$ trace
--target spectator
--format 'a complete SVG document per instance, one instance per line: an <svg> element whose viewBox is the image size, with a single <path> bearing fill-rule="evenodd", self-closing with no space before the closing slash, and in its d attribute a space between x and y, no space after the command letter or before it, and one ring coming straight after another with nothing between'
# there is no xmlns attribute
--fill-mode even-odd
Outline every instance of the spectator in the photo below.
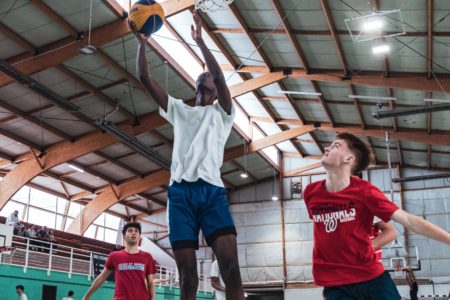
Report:
<svg viewBox="0 0 450 300"><path fill-rule="evenodd" d="M38 250L38 247L35 246L40 244L36 241L37 235L36 227L35 225L31 225L27 230L27 234L30 239L31 250L36 251L34 250Z"/></svg>
<svg viewBox="0 0 450 300"><path fill-rule="evenodd" d="M14 228L15 234L19 230L21 226L23 226L20 222L18 215L18 210L16 210L10 214L7 218L6 223L6 225L13 226Z"/></svg>
<svg viewBox="0 0 450 300"><path fill-rule="evenodd" d="M406 270L406 279L410 288L410 299L413 300L418 300L418 284L416 279L411 268L409 266Z"/></svg>
<svg viewBox="0 0 450 300"><path fill-rule="evenodd" d="M56 249L57 247L57 242L55 238L54 233L52 229L51 228L48 232L47 238L49 239L47 240L53 244L53 247L51 248Z"/></svg>
<svg viewBox="0 0 450 300"><path fill-rule="evenodd" d="M28 234L26 229L25 226L21 226L16 235L19 236L24 237L28 237Z"/></svg>
<svg viewBox="0 0 450 300"><path fill-rule="evenodd" d="M74 291L73 293L73 291L69 291L68 294L68 296L63 298L62 300L73 300Z"/></svg>
<svg viewBox="0 0 450 300"><path fill-rule="evenodd" d="M25 293L24 292L24 286L22 285L17 285L16 287L16 291L18 295L18 300L28 300L28 299Z"/></svg>
<svg viewBox="0 0 450 300"><path fill-rule="evenodd" d="M41 227L37 232L37 239L38 239L44 242L39 242L39 243L41 246L41 251L45 252L47 247L48 248L49 246L47 242L47 227L45 226Z"/></svg>
<svg viewBox="0 0 450 300"><path fill-rule="evenodd" d="M221 275L219 269L218 261L216 260L212 263L211 270L211 285L214 290L215 290L215 298L213 299L220 300L224 300L226 299L225 292L225 285L224 283Z"/></svg>

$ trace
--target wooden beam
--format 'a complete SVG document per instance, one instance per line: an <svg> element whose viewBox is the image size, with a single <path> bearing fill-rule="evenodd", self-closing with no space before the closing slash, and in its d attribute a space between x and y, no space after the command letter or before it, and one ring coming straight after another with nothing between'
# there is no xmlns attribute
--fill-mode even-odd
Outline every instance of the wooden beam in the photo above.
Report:
<svg viewBox="0 0 450 300"><path fill-rule="evenodd" d="M65 38L56 42L40 47L39 56L25 56L29 59L24 60L22 55L8 60L9 63L13 63L15 68L27 75L30 75L60 64L78 55L80 47L87 43L88 32L83 33L84 38L74 42L73 38ZM112 22L102 25L91 30L91 44L99 49L104 45L130 33L127 19L119 19ZM168 0L161 3L165 13L166 18L179 12L194 6L194 0ZM0 74L0 88L14 81L13 79L4 74ZM32 0L38 4L43 2L39 0Z"/></svg>
<svg viewBox="0 0 450 300"><path fill-rule="evenodd" d="M315 163L298 168L292 170L286 171L283 173L283 177L292 177L297 176L302 173L310 170L318 168L322 166L322 163L320 162L316 162L318 163Z"/></svg>
<svg viewBox="0 0 450 300"><path fill-rule="evenodd" d="M237 20L239 24L247 35L251 42L251 43L261 57L264 63L268 69L271 69L272 65L269 59L262 49L259 45L260 44L254 35L248 31L248 27L244 19L239 11L239 10L234 3L229 4L229 8L231 12Z"/></svg>
<svg viewBox="0 0 450 300"><path fill-rule="evenodd" d="M102 0L102 1L116 16L121 18L127 15L127 11L115 0Z"/></svg>
<svg viewBox="0 0 450 300"><path fill-rule="evenodd" d="M60 16L46 4L41 0L29 0L30 4L31 3L42 12L55 22L59 26L65 31L73 37L78 39L79 34L75 28L62 17Z"/></svg>
<svg viewBox="0 0 450 300"><path fill-rule="evenodd" d="M331 32L328 30L311 30L293 29L291 28L290 32L294 35L301 35L326 36L330 36ZM283 35L287 34L285 29L267 29L249 28L248 31L255 34L272 34ZM212 28L211 31L216 34L228 33L233 34L242 34L246 32L241 28ZM427 37L427 32L410 31L401 36L409 37ZM444 32L433 32L433 35L439 37L450 37L450 32L446 31ZM349 30L336 30L336 35L340 35L345 36L350 35ZM387 35L393 35L399 32L389 32L389 31L384 33ZM361 33L358 31L351 31L352 35L357 35Z"/></svg>
<svg viewBox="0 0 450 300"><path fill-rule="evenodd" d="M83 233L96 218L104 211L118 202L114 196L114 193L111 187L110 187L87 204L83 210L82 213L77 216L69 227L67 232L78 234ZM152 187L156 187L169 181L170 177L170 174L168 170L160 170L144 177L145 178L137 178L119 186L113 187L121 199L126 198L138 192L142 192Z"/></svg>
<svg viewBox="0 0 450 300"><path fill-rule="evenodd" d="M272 0L272 2L278 15L282 21L283 24L285 29L284 28L284 33L287 34L290 41L296 51L293 53L297 56L297 60L302 64L303 67L308 73L310 68L305 55L295 36L289 23L287 20L285 13L283 9L279 0Z"/></svg>
<svg viewBox="0 0 450 300"><path fill-rule="evenodd" d="M175 60L156 40L151 37L150 36L147 40L147 44L161 57L163 61L167 61L169 64L174 70L187 84L189 86L195 90L196 89L196 85L195 81Z"/></svg>
<svg viewBox="0 0 450 300"><path fill-rule="evenodd" d="M330 9L328 5L328 0L320 0L321 5L324 13L327 24L331 34L332 39L335 45L337 52L339 58L343 69L343 74L348 74L349 72L348 71L347 64L344 53L341 46L334 23L333 17L331 13Z"/></svg>
<svg viewBox="0 0 450 300"><path fill-rule="evenodd" d="M35 54L36 50L34 46L29 42L22 37L4 24L0 23L0 32L4 35L9 39L32 54Z"/></svg>
<svg viewBox="0 0 450 300"><path fill-rule="evenodd" d="M55 67L65 75L72 79L73 80L82 87L87 90L101 101L106 104L112 107L113 108L118 107L118 110L128 118L132 119L136 117L121 105L120 105L115 101L111 99L104 94L98 90L93 86L74 73L63 66L61 65Z"/></svg>
<svg viewBox="0 0 450 300"><path fill-rule="evenodd" d="M435 73L439 81L438 83L436 79L428 80L422 80L426 77L426 73L398 72L391 72L390 77L384 79L382 72L376 71L364 71L354 70L359 76L354 76L342 77L342 74L337 70L312 69L309 75L304 69L298 68L292 68L292 74L288 77L316 81L335 82L348 84L372 86L378 87L395 88L409 89L413 90L442 92L440 84L443 86L450 85L450 75L443 73ZM237 72L256 72L266 74L268 74L267 70L263 67L251 66L244 66ZM284 68L274 67L272 72L282 72ZM227 70L227 65L221 65L223 70Z"/></svg>
<svg viewBox="0 0 450 300"><path fill-rule="evenodd" d="M433 0L427 0L427 77L428 79L432 79L432 71L433 65L432 67L433 57L433 5Z"/></svg>
<svg viewBox="0 0 450 300"><path fill-rule="evenodd" d="M277 71L279 72L268 73L259 77L254 78L234 85L229 87L233 98L263 87L274 83L287 77L285 76L282 71Z"/></svg>

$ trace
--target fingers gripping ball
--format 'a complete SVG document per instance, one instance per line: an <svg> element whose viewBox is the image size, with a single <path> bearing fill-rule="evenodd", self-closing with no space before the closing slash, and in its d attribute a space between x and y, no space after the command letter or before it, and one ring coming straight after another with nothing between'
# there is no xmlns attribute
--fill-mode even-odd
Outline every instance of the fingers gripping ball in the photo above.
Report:
<svg viewBox="0 0 450 300"><path fill-rule="evenodd" d="M150 35L154 33L159 30L162 26L165 18L163 9L160 4L153 0L139 0L131 7L129 15L129 20L132 25L136 30L145 35Z"/></svg>

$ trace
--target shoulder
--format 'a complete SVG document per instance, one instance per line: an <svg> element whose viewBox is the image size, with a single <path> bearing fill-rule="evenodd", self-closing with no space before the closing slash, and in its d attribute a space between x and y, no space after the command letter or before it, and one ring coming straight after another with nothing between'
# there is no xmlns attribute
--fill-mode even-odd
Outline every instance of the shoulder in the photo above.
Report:
<svg viewBox="0 0 450 300"><path fill-rule="evenodd" d="M305 196L310 194L312 192L316 191L320 189L322 185L325 180L318 180L320 181L313 182L307 185L304 191Z"/></svg>
<svg viewBox="0 0 450 300"><path fill-rule="evenodd" d="M145 251L141 250L139 251L141 251L140 254L143 257L147 260L154 261L154 260L151 254Z"/></svg>

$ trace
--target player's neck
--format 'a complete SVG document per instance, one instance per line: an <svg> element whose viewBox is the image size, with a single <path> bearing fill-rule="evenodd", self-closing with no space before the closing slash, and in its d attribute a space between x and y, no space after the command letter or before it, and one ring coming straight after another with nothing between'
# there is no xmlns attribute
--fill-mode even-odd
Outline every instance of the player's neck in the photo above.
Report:
<svg viewBox="0 0 450 300"><path fill-rule="evenodd" d="M137 244L133 245L129 245L127 244L125 248L125 251L130 254L135 254L139 252L139 249Z"/></svg>
<svg viewBox="0 0 450 300"><path fill-rule="evenodd" d="M342 190L349 186L351 181L351 173L343 169L338 169L336 170L327 170L327 175L325 183L326 189L327 191L332 192L337 192Z"/></svg>

